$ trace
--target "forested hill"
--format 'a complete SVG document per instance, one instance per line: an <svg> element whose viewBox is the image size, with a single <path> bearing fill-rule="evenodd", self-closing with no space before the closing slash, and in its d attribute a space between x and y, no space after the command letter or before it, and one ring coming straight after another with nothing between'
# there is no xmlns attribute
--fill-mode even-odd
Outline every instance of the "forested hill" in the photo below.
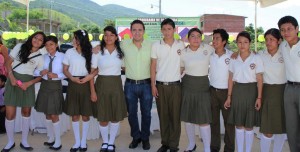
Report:
<svg viewBox="0 0 300 152"><path fill-rule="evenodd" d="M156 16L154 15L145 13L118 5L113 5L113 4L101 6L94 2L89 0L52 0L52 9L62 13L69 16L73 19L77 21L82 23L91 21L101 26L103 25L105 19L109 19L112 20L116 17L147 17ZM51 4L51 0L36 0L31 2L30 3L30 8L41 8L50 9ZM0 0L0 2L4 1L6 0Z"/></svg>

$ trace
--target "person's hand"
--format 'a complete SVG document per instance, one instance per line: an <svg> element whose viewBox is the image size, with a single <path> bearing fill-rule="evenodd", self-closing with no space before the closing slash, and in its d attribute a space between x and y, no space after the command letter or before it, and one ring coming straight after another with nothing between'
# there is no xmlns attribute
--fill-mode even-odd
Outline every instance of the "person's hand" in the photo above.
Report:
<svg viewBox="0 0 300 152"><path fill-rule="evenodd" d="M45 69L41 71L40 70L40 75L43 76L47 74L49 72L47 71L49 70Z"/></svg>
<svg viewBox="0 0 300 152"><path fill-rule="evenodd" d="M95 91L92 91L91 94L91 100L92 102L96 102L97 100L97 96Z"/></svg>
<svg viewBox="0 0 300 152"><path fill-rule="evenodd" d="M156 98L158 98L159 94L158 96L158 91L156 86L155 85L151 87L152 89L152 95Z"/></svg>
<svg viewBox="0 0 300 152"><path fill-rule="evenodd" d="M75 83L81 84L79 77L71 77L70 80Z"/></svg>
<svg viewBox="0 0 300 152"><path fill-rule="evenodd" d="M255 104L255 108L258 112L260 110L261 106L261 99L259 98L257 98Z"/></svg>
<svg viewBox="0 0 300 152"><path fill-rule="evenodd" d="M17 86L17 82L16 84L17 80L14 78L16 77L11 77L10 80L12 86Z"/></svg>
<svg viewBox="0 0 300 152"><path fill-rule="evenodd" d="M18 86L24 91L28 90L26 89L32 84L29 82L23 82L22 85Z"/></svg>
<svg viewBox="0 0 300 152"><path fill-rule="evenodd" d="M80 79L80 83L83 84L91 80L93 77L90 73L88 76L87 74L84 78Z"/></svg>
<svg viewBox="0 0 300 152"><path fill-rule="evenodd" d="M226 110L230 108L231 104L231 99L229 98L228 97L224 104L224 107Z"/></svg>
<svg viewBox="0 0 300 152"><path fill-rule="evenodd" d="M53 79L54 78L58 78L58 75L54 73L50 72L48 72L47 75L47 77Z"/></svg>
<svg viewBox="0 0 300 152"><path fill-rule="evenodd" d="M235 52L231 55L231 59L237 59L239 52Z"/></svg>

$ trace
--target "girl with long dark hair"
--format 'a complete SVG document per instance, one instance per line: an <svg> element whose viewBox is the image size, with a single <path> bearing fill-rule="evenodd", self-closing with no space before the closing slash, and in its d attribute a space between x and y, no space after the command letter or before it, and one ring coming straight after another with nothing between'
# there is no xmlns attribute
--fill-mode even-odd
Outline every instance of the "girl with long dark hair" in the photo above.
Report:
<svg viewBox="0 0 300 152"><path fill-rule="evenodd" d="M95 85L95 89L92 89L92 92L96 92L97 96L97 101L93 107L94 117L98 119L100 131L103 141L100 151L103 152L115 152L115 147L114 143L120 124L119 122L123 120L127 116L127 112L125 99L122 84L121 76L121 72L122 60L124 56L119 44L118 34L115 28L111 26L104 27L104 36L103 40L100 45L100 53L96 54L93 54L92 63L92 69L98 71L98 76ZM110 121L110 130L108 125ZM108 139L108 134L110 135Z"/></svg>
<svg viewBox="0 0 300 152"><path fill-rule="evenodd" d="M35 103L35 91L34 84L42 79L40 77L34 78L34 73L38 71L42 70L43 62L43 58L41 55L39 50L44 46L46 35L42 32L36 32L28 38L26 42L22 44L17 44L11 52L7 60L8 80L6 84L5 100L6 110L6 118L5 122L6 130L8 138L8 142L2 151L6 152L11 150L15 146L14 135L14 130L16 111L17 106L22 108L22 140L20 144L20 147L25 150L30 151L34 149L28 144L27 140L29 129L29 120L31 112L31 108Z"/></svg>
<svg viewBox="0 0 300 152"><path fill-rule="evenodd" d="M92 102L90 97L93 96L95 97L96 95L91 94L90 87L94 85L93 82L87 82L91 79L90 77L91 67L92 47L89 41L88 35L87 31L83 30L78 30L74 32L73 45L74 47L66 51L64 60L63 62L64 66L63 70L66 77L69 78L69 82L67 90L66 99L64 107L64 112L72 117L72 123L74 134L75 139L75 143L70 150L70 152L75 152L79 150L82 151L87 151L87 146L86 141L89 125L89 118L92 114ZM80 115L83 122L82 125L82 136L80 141L80 129L79 124Z"/></svg>

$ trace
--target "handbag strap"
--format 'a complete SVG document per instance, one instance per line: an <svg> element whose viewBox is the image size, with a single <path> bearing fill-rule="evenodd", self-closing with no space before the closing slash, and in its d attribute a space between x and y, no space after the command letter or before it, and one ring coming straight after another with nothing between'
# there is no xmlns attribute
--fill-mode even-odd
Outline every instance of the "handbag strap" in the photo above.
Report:
<svg viewBox="0 0 300 152"><path fill-rule="evenodd" d="M28 57L28 61L34 58L42 55L42 54L39 53L39 54L33 56L29 58ZM20 63L13 67L13 70L22 64L23 64L21 61Z"/></svg>

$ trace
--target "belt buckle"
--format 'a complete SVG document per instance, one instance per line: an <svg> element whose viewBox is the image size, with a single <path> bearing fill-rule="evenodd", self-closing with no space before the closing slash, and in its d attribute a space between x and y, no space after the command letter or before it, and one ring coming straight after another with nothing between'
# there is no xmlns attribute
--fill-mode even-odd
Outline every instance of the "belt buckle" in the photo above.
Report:
<svg viewBox="0 0 300 152"><path fill-rule="evenodd" d="M135 84L140 84L140 81L139 80L135 80Z"/></svg>
<svg viewBox="0 0 300 152"><path fill-rule="evenodd" d="M169 83L167 82L163 82L163 85L169 85Z"/></svg>

